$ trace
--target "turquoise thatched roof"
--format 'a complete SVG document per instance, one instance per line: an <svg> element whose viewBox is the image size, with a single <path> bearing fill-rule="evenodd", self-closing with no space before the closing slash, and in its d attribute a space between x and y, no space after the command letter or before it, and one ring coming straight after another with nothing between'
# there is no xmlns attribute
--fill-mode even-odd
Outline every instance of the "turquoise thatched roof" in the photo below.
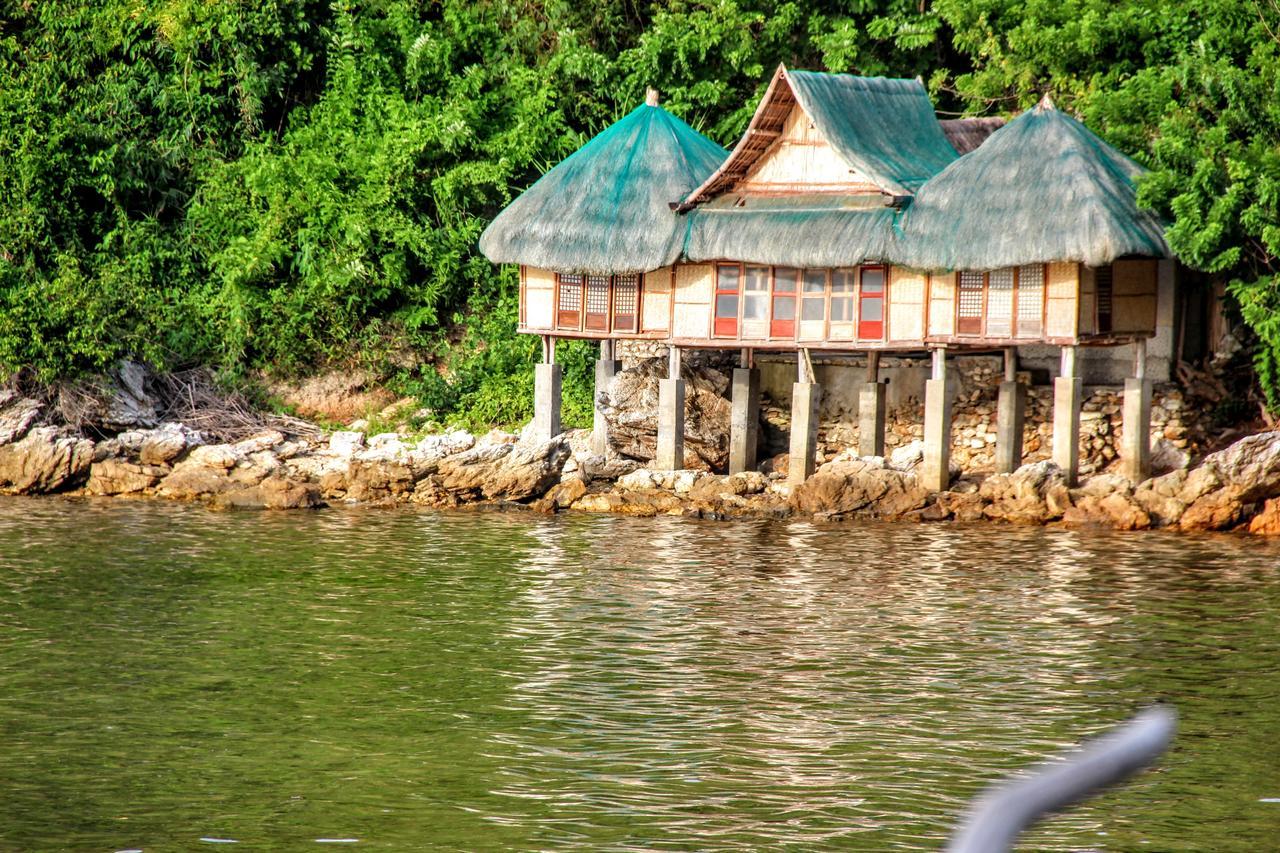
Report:
<svg viewBox="0 0 1280 853"><path fill-rule="evenodd" d="M895 211L884 206L880 196L843 196L826 194L806 196L765 197L726 197L701 205L686 214L690 224L684 255L693 262L725 258L755 263L803 267L847 266L883 259L890 250Z"/></svg>
<svg viewBox="0 0 1280 853"><path fill-rule="evenodd" d="M887 193L904 195L911 193L957 158L938 121L925 87L917 79L899 79L787 70L786 74L797 102L832 146L850 165L866 175Z"/></svg>
<svg viewBox="0 0 1280 853"><path fill-rule="evenodd" d="M1079 122L1054 108L1048 98L995 132L981 146L957 160L922 186L900 220L901 232L891 253L895 262L921 269L960 269L987 270L1035 262L1076 261L1098 267L1126 255L1170 257L1161 223L1153 213L1137 208L1134 180L1145 170L1095 135Z"/></svg>
<svg viewBox="0 0 1280 853"><path fill-rule="evenodd" d="M681 253L687 223L672 211L669 204L682 198L711 175L726 156L725 150L661 107L642 105L599 134L539 179L497 216L480 237L480 250L494 263L517 263L565 272L628 273L652 270L673 263Z"/></svg>

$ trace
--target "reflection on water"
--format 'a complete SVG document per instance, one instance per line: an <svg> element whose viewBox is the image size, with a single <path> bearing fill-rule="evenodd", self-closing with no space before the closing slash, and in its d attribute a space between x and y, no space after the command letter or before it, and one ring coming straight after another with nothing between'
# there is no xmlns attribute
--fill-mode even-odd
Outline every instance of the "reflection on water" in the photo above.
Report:
<svg viewBox="0 0 1280 853"><path fill-rule="evenodd" d="M1027 850L1271 850L1280 836L1280 545L1229 537L1196 538L996 527L848 525L344 510L310 514L237 514L123 501L87 503L11 499L0 503L0 787L0 849L187 849L231 841L252 849L295 849L330 843L365 849L937 849L962 806L986 781L1117 722L1150 700L1174 700L1182 713L1182 732L1158 771L1033 831Z"/></svg>

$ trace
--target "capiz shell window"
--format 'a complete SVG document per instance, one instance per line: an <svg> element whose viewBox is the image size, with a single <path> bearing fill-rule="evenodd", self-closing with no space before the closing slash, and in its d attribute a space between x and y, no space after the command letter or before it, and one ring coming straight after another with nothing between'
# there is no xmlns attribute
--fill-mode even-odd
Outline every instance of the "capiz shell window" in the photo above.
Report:
<svg viewBox="0 0 1280 853"><path fill-rule="evenodd" d="M556 329L562 331L584 331L605 336L613 332L634 333L638 331L638 317L642 288L642 276L634 274L612 276L559 273L556 277Z"/></svg>

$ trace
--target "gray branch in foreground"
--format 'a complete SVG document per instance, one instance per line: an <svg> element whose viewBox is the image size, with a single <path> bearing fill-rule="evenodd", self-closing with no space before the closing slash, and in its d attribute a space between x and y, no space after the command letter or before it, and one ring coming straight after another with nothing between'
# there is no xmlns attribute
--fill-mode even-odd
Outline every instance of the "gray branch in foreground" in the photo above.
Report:
<svg viewBox="0 0 1280 853"><path fill-rule="evenodd" d="M1063 808L1126 778L1152 763L1169 745L1176 727L1176 714L1170 706L1154 706L1141 712L1128 722L1078 749L1063 755L1061 760L1038 765L1029 778L1005 781L981 794L972 804L965 818L946 849L948 853L1001 853L1011 848L1019 833L1046 814Z"/></svg>

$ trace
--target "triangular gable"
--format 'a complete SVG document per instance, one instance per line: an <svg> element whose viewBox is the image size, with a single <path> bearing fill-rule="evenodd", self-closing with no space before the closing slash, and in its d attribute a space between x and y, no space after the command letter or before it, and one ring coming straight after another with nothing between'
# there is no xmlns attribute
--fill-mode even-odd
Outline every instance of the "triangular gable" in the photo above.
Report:
<svg viewBox="0 0 1280 853"><path fill-rule="evenodd" d="M938 123L923 85L917 80L855 77L851 75L790 71L779 65L744 135L719 169L680 206L684 210L736 188L777 146L797 105L810 120L815 136L835 151L849 170L851 183L891 195L908 195L957 157Z"/></svg>

